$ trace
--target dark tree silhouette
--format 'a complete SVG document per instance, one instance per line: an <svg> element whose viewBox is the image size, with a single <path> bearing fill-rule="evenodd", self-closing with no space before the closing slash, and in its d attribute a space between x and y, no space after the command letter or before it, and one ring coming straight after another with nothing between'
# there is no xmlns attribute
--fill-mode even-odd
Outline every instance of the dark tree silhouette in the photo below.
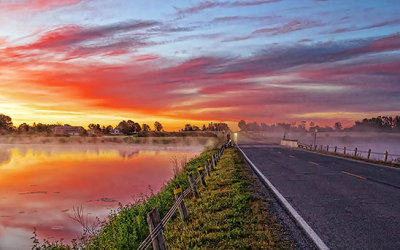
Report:
<svg viewBox="0 0 400 250"><path fill-rule="evenodd" d="M154 123L155 131L159 132L162 131L163 131L163 127L161 123L157 121Z"/></svg>

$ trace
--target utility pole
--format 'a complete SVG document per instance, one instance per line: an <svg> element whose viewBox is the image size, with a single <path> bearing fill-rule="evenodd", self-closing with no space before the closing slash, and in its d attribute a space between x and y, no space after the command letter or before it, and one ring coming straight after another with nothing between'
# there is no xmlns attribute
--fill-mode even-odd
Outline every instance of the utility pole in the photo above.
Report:
<svg viewBox="0 0 400 250"><path fill-rule="evenodd" d="M314 140L313 144L314 148L315 148L317 140L317 134L318 130L319 129L315 128L314 133Z"/></svg>

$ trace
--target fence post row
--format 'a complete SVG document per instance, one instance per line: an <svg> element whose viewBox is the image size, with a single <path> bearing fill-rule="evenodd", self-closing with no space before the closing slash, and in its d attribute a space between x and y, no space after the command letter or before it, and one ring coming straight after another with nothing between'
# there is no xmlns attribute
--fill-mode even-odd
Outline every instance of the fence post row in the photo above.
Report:
<svg viewBox="0 0 400 250"><path fill-rule="evenodd" d="M139 249L145 249L149 248L150 238L152 243L153 249L158 250L166 250L167 248L166 241L163 232L163 224L157 207L156 207L147 214L147 222L149 226L150 235L142 243L139 247ZM203 167L198 167L199 177L202 183L205 188L207 186L204 178L203 170L205 169L208 176L210 176L210 168L213 170L224 151L224 149L231 145L231 141L229 141L223 145L216 154L212 155L212 159L209 159L207 164ZM174 191L173 190L176 201L182 200L177 204L173 205L178 207L179 213L182 220L185 221L189 216L184 200L184 193L187 193L188 191L183 192L179 184L176 184ZM195 198L199 198L199 194L196 186L196 182L193 177L193 173L188 175L188 179L190 186L190 188L193 193ZM171 217L175 210L169 210L172 211Z"/></svg>
<svg viewBox="0 0 400 250"><path fill-rule="evenodd" d="M160 231L157 235L152 237L152 241L153 249L158 250L167 250L166 241L163 233L162 226L159 212L157 207L154 208L154 209L147 214L147 222L149 226L150 235L153 232L156 227L160 225L161 226L161 230Z"/></svg>
<svg viewBox="0 0 400 250"><path fill-rule="evenodd" d="M199 167L198 170L201 181L201 182L205 188L207 186L205 180L204 181L203 168L201 167Z"/></svg>
<svg viewBox="0 0 400 250"><path fill-rule="evenodd" d="M210 161L210 165L212 172L214 170L215 166L214 158L212 155L212 159Z"/></svg>
<svg viewBox="0 0 400 250"><path fill-rule="evenodd" d="M184 221L188 218L188 212L186 206L184 202L184 200L182 197L182 200L179 205L178 208L181 219ZM176 184L174 191L175 199L177 200L182 196L183 196L182 189L181 189L179 184Z"/></svg>
<svg viewBox="0 0 400 250"><path fill-rule="evenodd" d="M193 192L194 196L196 199L199 198L199 194L197 190L196 184L192 174L190 173L188 176L188 178L192 192Z"/></svg>
<svg viewBox="0 0 400 250"><path fill-rule="evenodd" d="M205 169L207 176L210 176L210 169L208 164L206 164L205 167Z"/></svg>

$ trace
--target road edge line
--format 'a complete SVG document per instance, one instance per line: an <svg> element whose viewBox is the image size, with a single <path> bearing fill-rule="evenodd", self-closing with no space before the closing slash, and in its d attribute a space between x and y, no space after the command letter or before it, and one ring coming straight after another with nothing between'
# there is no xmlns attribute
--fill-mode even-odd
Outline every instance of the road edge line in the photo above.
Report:
<svg viewBox="0 0 400 250"><path fill-rule="evenodd" d="M274 194L283 205L290 214L296 221L300 226L306 233L319 249L323 250L327 250L329 249L325 243L322 240L315 232L300 215L290 204L283 196L273 185L261 172L247 156L237 144L237 147L242 154L246 160L257 174L257 175L261 177L263 182L267 185Z"/></svg>

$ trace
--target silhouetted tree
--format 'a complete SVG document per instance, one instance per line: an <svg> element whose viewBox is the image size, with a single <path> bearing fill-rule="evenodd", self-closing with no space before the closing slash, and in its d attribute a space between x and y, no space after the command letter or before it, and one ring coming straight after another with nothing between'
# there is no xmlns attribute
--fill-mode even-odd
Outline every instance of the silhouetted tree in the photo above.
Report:
<svg viewBox="0 0 400 250"><path fill-rule="evenodd" d="M143 125L142 123L142 131L146 133L148 133L150 130L150 126L144 123Z"/></svg>
<svg viewBox="0 0 400 250"><path fill-rule="evenodd" d="M342 129L342 123L340 122L336 122L334 125L334 129L337 131L341 131Z"/></svg>
<svg viewBox="0 0 400 250"><path fill-rule="evenodd" d="M0 131L10 132L11 131L14 129L12 119L11 117L3 114L0 114Z"/></svg>
<svg viewBox="0 0 400 250"><path fill-rule="evenodd" d="M155 131L159 132L162 131L163 131L163 127L161 123L157 121L154 123Z"/></svg>
<svg viewBox="0 0 400 250"><path fill-rule="evenodd" d="M242 121L239 121L238 126L241 131L246 131L247 130L247 126L245 121L244 120L240 120Z"/></svg>

